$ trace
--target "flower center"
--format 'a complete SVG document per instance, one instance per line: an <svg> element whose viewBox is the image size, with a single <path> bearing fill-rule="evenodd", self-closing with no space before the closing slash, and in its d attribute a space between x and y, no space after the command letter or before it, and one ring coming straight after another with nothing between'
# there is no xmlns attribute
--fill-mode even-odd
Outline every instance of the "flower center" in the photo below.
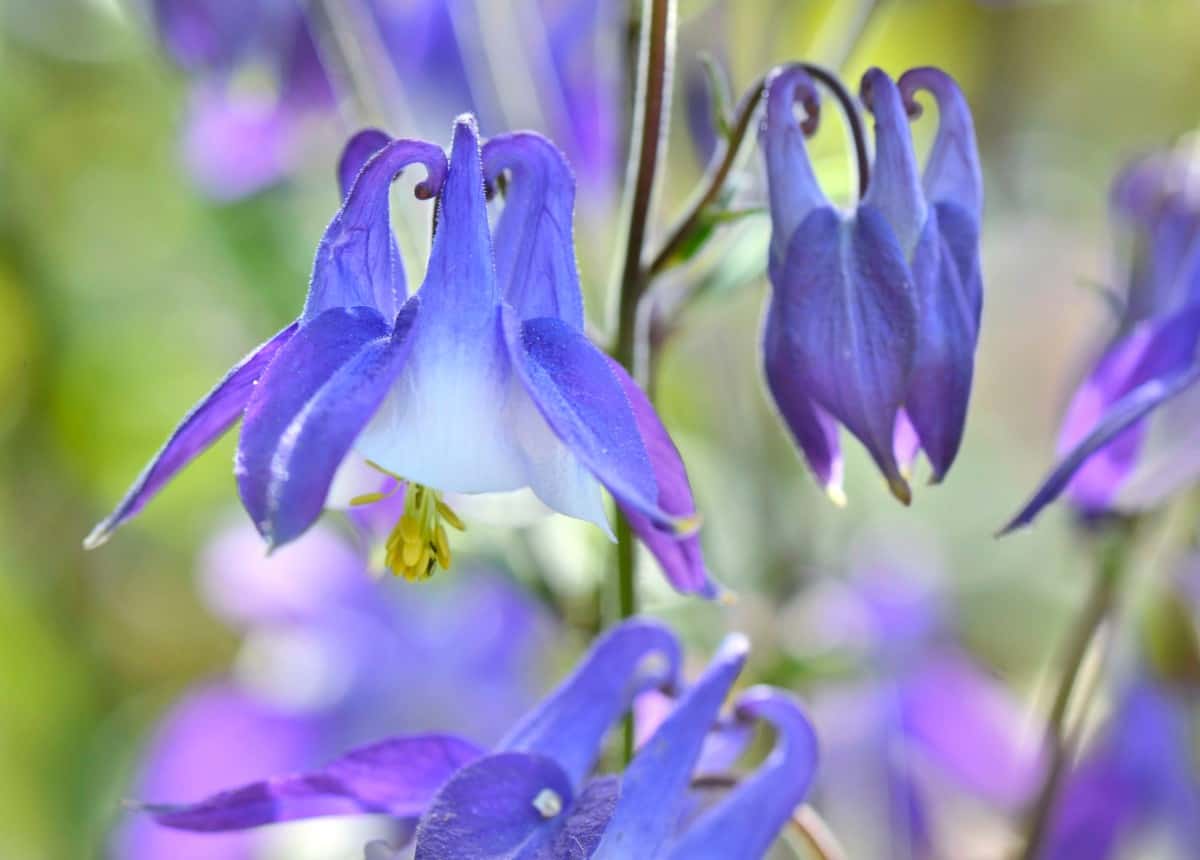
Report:
<svg viewBox="0 0 1200 860"><path fill-rule="evenodd" d="M460 531L466 530L458 515L441 498L440 493L420 484L408 483L404 511L390 534L386 544L386 566L395 573L409 580L424 580L432 575L436 565L447 570L452 562L445 523Z"/></svg>

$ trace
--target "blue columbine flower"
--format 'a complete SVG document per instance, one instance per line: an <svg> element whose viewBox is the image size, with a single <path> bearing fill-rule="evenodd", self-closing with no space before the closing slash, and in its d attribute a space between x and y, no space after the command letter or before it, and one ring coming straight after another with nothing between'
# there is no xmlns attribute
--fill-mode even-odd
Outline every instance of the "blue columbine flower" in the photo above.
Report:
<svg viewBox="0 0 1200 860"><path fill-rule="evenodd" d="M375 813L416 822L416 859L451 857L704 858L758 858L763 856L806 793L815 769L816 739L799 705L787 695L766 687L750 688L735 699L732 713L743 722L772 724L778 735L773 753L719 802L681 826L681 815L689 806L694 768L727 695L746 659L747 641L738 635L728 638L703 676L680 696L678 703L620 776L593 774L604 737L641 691L656 688L680 688L679 641L661 624L634 619L615 628L597 641L575 672L489 751L465 739L443 734L398 737L350 752L320 770L254 783L187 806L149 806L159 824L186 830L220 832L324 815Z"/></svg>
<svg viewBox="0 0 1200 860"><path fill-rule="evenodd" d="M198 571L200 590L213 613L242 636L233 671L191 687L157 725L136 779L136 795L172 799L198 798L238 783L317 766L347 747L367 742L389 731L451 730L490 743L538 700L538 661L556 642L553 624L533 600L502 575L486 569L470 569L434 589L400 590L377 587L366 574L364 561L344 538L320 526L268 558L262 555L259 537L247 523L223 529L205 548ZM247 860L263 849L264 832L240 832L213 837L159 827L143 815L130 815L113 838L113 855L128 860L203 858L207 860ZM338 843L352 846L357 828ZM387 828L375 828L376 836L391 835ZM290 837L274 834L274 845Z"/></svg>
<svg viewBox="0 0 1200 860"><path fill-rule="evenodd" d="M1200 213L1194 198L1194 154L1185 152L1152 156L1135 162L1115 180L1112 197L1115 216L1134 229L1137 249L1125 294L1120 300L1115 333L1069 403L1058 442L1059 461L1028 502L1002 531L1007 532L1031 523L1045 506L1064 493L1083 517L1092 518L1117 510L1146 508L1194 477L1200 465L1195 459L1200 358ZM1152 425L1147 417L1175 398L1163 411L1165 449L1139 474Z"/></svg>
<svg viewBox="0 0 1200 860"><path fill-rule="evenodd" d="M682 461L649 402L623 369L587 340L571 231L574 183L565 159L549 141L531 132L492 138L482 148L470 116L456 122L450 160L435 145L363 131L349 143L340 168L345 201L319 245L302 316L237 365L185 419L113 513L85 541L95 547L136 512L181 468L243 416L234 469L242 502L269 546L283 545L301 535L320 515L342 462L364 459L381 473L406 481L405 510L389 543L389 565L398 573L422 579L451 560L446 528L463 525L441 495L530 491L551 509L607 527L600 489L607 488L678 589L713 595L695 532L695 511ZM400 257L391 233L388 192L395 175L412 162L425 165L429 177L417 186L418 197L439 196L438 222L424 284L408 297ZM507 201L490 236L484 180L494 183L506 173Z"/></svg>
<svg viewBox="0 0 1200 860"><path fill-rule="evenodd" d="M934 482L942 479L954 460L961 441L971 383L982 295L977 252L983 190L970 112L958 87L945 73L933 68L911 69L896 83L879 69L868 70L862 81L862 100L875 118L876 150L868 188L852 213L839 212L821 192L806 152L804 137L816 131L820 113L816 83L802 67L778 69L767 82L766 113L760 136L767 169L772 227L768 272L773 288L764 331L765 379L780 412L819 481L835 501L844 501L837 427L842 424L864 444L898 498L907 503L912 496L904 473L920 449L932 464ZM919 90L931 91L939 105L939 128L922 176L919 172L907 119L920 111L913 97ZM797 101L809 114L802 124L793 112Z"/></svg>

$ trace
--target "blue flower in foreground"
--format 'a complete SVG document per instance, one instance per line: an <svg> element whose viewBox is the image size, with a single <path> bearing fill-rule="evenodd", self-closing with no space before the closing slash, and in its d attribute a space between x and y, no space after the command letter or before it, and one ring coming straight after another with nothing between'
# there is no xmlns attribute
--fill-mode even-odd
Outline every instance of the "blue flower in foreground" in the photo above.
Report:
<svg viewBox="0 0 1200 860"><path fill-rule="evenodd" d="M214 614L244 635L230 675L199 683L184 694L156 728L136 781L136 795L178 800L201 797L238 783L317 766L349 746L365 743L389 731L453 730L489 743L538 700L538 658L554 646L551 624L535 603L503 576L472 569L431 589L397 590L371 582L362 559L342 538L320 527L269 557L263 557L258 536L248 524L224 530L205 550L199 572L201 590ZM269 841L276 846L293 837L288 833L241 832L212 836L162 828L144 816L131 814L113 840L113 855L127 860L187 859L248 860ZM345 851L362 844L362 827L329 834ZM375 828L376 836L389 835L390 828Z"/></svg>
<svg viewBox="0 0 1200 860"><path fill-rule="evenodd" d="M350 752L322 769L247 785L188 806L150 806L149 811L162 826L215 833L322 815L376 813L417 822L415 858L535 858L762 858L807 792L816 763L816 737L798 704L787 695L765 687L750 688L734 700L733 715L749 724L764 720L778 732L775 747L763 764L716 804L682 826L680 818L688 808L695 765L747 655L746 639L730 636L700 679L680 695L678 703L622 774L593 775L603 739L640 692L655 688L680 688L680 646L669 630L655 623L633 619L598 640L576 671L490 751L462 738L443 734L399 737Z"/></svg>
<svg viewBox="0 0 1200 860"><path fill-rule="evenodd" d="M763 334L766 381L780 412L818 480L835 501L844 501L837 425L843 425L865 445L896 497L907 504L912 494L904 474L921 449L931 464L935 483L944 477L960 447L970 392L982 297L978 252L982 186L970 109L954 81L933 67L909 70L897 83L876 68L862 79L862 100L875 118L876 151L868 189L851 214L837 211L819 188L803 140L816 130L820 114L816 82L800 67L779 69L767 83L765 119L760 134L766 165L773 232L767 269L773 288ZM939 127L923 173L919 174L907 118L920 112L913 98L921 90L932 92L939 106ZM799 101L809 116L801 123L793 111Z"/></svg>
<svg viewBox="0 0 1200 860"><path fill-rule="evenodd" d="M446 526L463 526L441 495L531 491L548 508L607 527L600 487L606 487L679 590L714 595L695 534L695 510L682 461L649 402L627 373L587 339L571 232L574 182L562 154L538 134L520 133L490 139L481 150L472 117L456 122L450 162L435 145L363 131L349 143L340 168L345 201L319 245L302 316L237 365L181 424L113 513L94 530L84 545L97 546L137 511L181 468L243 416L234 469L243 505L270 546L282 545L301 535L321 515L339 467L367 461L377 472L406 482L404 512L388 542L390 568L411 578L424 578L451 561ZM424 284L409 297L389 217L389 189L400 169L416 161L429 171L416 193L428 199L440 190L437 227ZM491 239L484 188L507 173L507 198Z"/></svg>
<svg viewBox="0 0 1200 860"><path fill-rule="evenodd" d="M1184 692L1145 676L1132 679L1120 695L1104 729L1066 779L1057 801L1042 860L1067 860L1086 857L1090 860L1150 856L1142 851L1149 844L1159 846L1156 857L1192 858L1200 841L1200 786L1193 765L1195 744L1193 730L1194 704Z"/></svg>
<svg viewBox="0 0 1200 860"><path fill-rule="evenodd" d="M1156 155L1134 163L1116 179L1112 196L1115 215L1134 229L1137 248L1115 333L1076 392L1067 409L1058 443L1059 460L1029 501L1003 529L1003 534L1031 523L1046 505L1065 493L1075 509L1090 519L1111 512L1147 508L1198 475L1200 463L1196 456L1200 431L1200 355L1200 211L1195 194L1197 162L1191 152ZM1157 412L1164 442L1154 451L1147 443L1155 424L1148 419Z"/></svg>

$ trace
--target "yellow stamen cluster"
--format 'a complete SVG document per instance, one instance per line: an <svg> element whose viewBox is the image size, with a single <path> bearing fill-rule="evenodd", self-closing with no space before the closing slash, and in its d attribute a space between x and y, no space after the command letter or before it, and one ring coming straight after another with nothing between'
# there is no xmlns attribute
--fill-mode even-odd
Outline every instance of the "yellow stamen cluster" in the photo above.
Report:
<svg viewBox="0 0 1200 860"><path fill-rule="evenodd" d="M436 565L447 570L452 562L446 529L442 522L460 531L466 528L456 514L441 498L439 493L422 485L410 483L407 488L404 513L392 531L386 543L386 566L395 573L409 580L424 580L432 575Z"/></svg>

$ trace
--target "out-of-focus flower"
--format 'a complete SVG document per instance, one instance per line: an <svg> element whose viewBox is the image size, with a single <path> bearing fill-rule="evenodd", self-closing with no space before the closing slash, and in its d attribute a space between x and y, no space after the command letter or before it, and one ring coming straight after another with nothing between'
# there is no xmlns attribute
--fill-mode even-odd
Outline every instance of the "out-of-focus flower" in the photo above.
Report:
<svg viewBox="0 0 1200 860"><path fill-rule="evenodd" d="M870 565L845 584L827 586L813 599L804 600L797 621L814 640L801 646L844 655L857 670L851 679L825 686L813 702L814 719L823 743L824 763L817 798L852 855L911 860L947 855L946 846L933 844L937 825L953 818L946 801L966 801L1005 813L1017 810L1037 787L1041 764L1035 748L1022 734L1022 709L1008 691L958 645L945 606L932 583L905 577L902 569Z"/></svg>
<svg viewBox="0 0 1200 860"><path fill-rule="evenodd" d="M1005 532L1027 525L1052 501L1064 492L1074 508L1086 517L1151 506L1179 487L1195 479L1200 463L1194 452L1200 439L1200 391L1195 384L1200 378L1200 193L1194 147L1189 145L1174 152L1154 155L1132 163L1115 181L1112 196L1114 213L1134 234L1134 254L1114 335L1070 401L1058 441L1059 461L1022 510L1005 526ZM1146 445L1157 423L1163 438L1157 445ZM1159 422L1148 420L1157 411Z"/></svg>
<svg viewBox="0 0 1200 860"><path fill-rule="evenodd" d="M360 0L327 9L339 33L316 34L319 18L300 0L155 0L154 16L161 40L172 59L193 77L193 97L184 138L184 154L193 176L208 193L229 200L257 192L287 176L295 167L314 119L330 118L337 103L333 82L348 71L327 65L349 36L360 55L350 61L366 66L378 91L363 98L402 101L406 134L424 135L481 103L504 103L493 90L512 82L481 80L481 66L492 63L490 51L471 47L473 38L492 38L494 34L476 31L469 5L427 1ZM619 156L621 65L615 54L622 22L610 3L542 0L529 8L516 45L491 46L507 55L494 61L528 64L530 108L519 113L561 142L587 188L606 186L616 171ZM467 63L463 53L474 50L488 56ZM494 120L513 119L497 106Z"/></svg>
<svg viewBox="0 0 1200 860"><path fill-rule="evenodd" d="M695 532L695 510L683 462L648 400L625 371L587 339L571 229L574 189L568 166L554 145L534 133L494 137L481 149L472 117L456 122L449 168L441 149L424 141L390 140L379 131L362 132L349 143L340 168L346 200L319 245L309 292L301 317L241 362L185 419L117 508L88 538L85 545L97 546L147 502L173 475L245 414L234 468L243 505L270 546L280 546L300 536L322 513L343 460L351 472L366 459L374 478L356 500L372 499L385 475L406 482L404 511L388 543L390 568L411 578L424 578L451 561L445 524L463 526L441 495L528 491L553 510L607 527L600 488L607 488L678 590L714 595ZM388 193L395 175L413 161L425 164L429 174L416 193L427 198L440 190L439 218L424 285L409 297L390 225ZM486 211L485 179L495 184L504 173L507 198L492 239Z"/></svg>
<svg viewBox="0 0 1200 860"><path fill-rule="evenodd" d="M1068 776L1058 797L1046 845L1039 856L1045 860L1064 860L1087 857L1091 860L1149 856L1135 848L1153 843L1170 852L1153 856L1191 858L1200 844L1200 783L1196 778L1194 734L1191 727L1194 714L1194 697L1146 674L1140 674L1128 682L1102 732Z"/></svg>
<svg viewBox="0 0 1200 860"><path fill-rule="evenodd" d="M655 623L633 619L598 640L576 671L489 751L471 741L445 734L398 737L353 751L320 770L250 784L189 806L151 806L148 810L162 826L196 831L223 832L296 819L347 813L382 813L400 820L417 820L415 858L544 856L568 857L761 858L807 792L816 764L816 740L800 706L787 695L766 687L751 688L736 698L732 711L739 720L772 724L778 735L774 750L762 765L715 805L681 828L679 819L689 803L695 764L745 659L748 645L743 637L729 637L701 678L681 695L677 704L621 776L592 774L603 739L640 692L654 688L680 688L680 646L669 630Z"/></svg>
<svg viewBox="0 0 1200 860"><path fill-rule="evenodd" d="M496 741L503 726L518 718L537 700L539 657L550 651L553 627L537 606L501 576L472 570L436 589L396 592L371 581L361 558L339 536L320 528L266 559L255 531L246 525L225 530L203 555L200 585L213 612L244 635L240 652L231 675L196 685L162 720L147 751L136 786L137 795L183 800L209 794L229 785L317 765L339 751L399 728L415 732L439 729L466 733L487 743ZM248 860L262 841L261 834L238 833L209 838L158 827L142 816L131 817L114 838L115 855L133 860L167 857Z"/></svg>
<svg viewBox="0 0 1200 860"><path fill-rule="evenodd" d="M835 501L842 500L842 463L837 434L841 423L865 445L896 497L907 504L912 494L904 474L922 449L932 467L934 482L943 478L959 451L969 399L982 296L978 257L982 185L971 115L958 86L944 72L931 68L910 69L897 83L877 68L868 71L862 81L862 100L875 118L876 150L869 186L852 213L840 213L821 192L808 158L803 138L816 130L820 113L816 83L803 68L792 66L775 71L767 85L766 117L760 135L766 163L772 226L768 271L773 288L764 331L765 377L778 409L820 483ZM939 128L923 174L919 173L907 116L919 112L913 97L920 90L930 90L939 105ZM793 110L800 102L809 116L800 123Z"/></svg>

